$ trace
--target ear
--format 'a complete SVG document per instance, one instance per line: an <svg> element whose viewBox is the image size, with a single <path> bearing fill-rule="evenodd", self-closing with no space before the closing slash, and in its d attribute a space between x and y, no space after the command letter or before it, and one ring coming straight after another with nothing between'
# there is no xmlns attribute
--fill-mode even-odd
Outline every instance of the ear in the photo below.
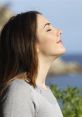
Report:
<svg viewBox="0 0 82 117"><path fill-rule="evenodd" d="M36 50L38 54L40 50L39 49L39 44L36 44Z"/></svg>
<svg viewBox="0 0 82 117"><path fill-rule="evenodd" d="M37 48L37 53L39 53L39 48Z"/></svg>

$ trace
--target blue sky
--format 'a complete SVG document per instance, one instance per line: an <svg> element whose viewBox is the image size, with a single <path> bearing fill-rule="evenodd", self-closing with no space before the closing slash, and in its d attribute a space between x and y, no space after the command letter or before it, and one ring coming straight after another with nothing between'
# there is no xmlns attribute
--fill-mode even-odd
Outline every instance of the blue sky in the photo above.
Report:
<svg viewBox="0 0 82 117"><path fill-rule="evenodd" d="M6 4L8 2L11 4L10 9L11 9L16 13L18 13L30 10L37 10L43 13L46 18L55 26L63 30L62 39L65 47L67 51L66 52L67 54L71 53L72 54L82 54L82 12L81 14L82 10L82 1L80 0L43 0L45 1L41 0L0 0L0 4Z"/></svg>

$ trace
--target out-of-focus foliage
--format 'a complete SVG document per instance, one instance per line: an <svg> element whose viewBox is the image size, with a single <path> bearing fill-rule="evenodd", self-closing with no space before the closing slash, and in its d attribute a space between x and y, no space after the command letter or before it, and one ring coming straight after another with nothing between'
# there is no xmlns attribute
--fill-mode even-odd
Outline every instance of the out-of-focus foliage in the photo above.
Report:
<svg viewBox="0 0 82 117"><path fill-rule="evenodd" d="M53 85L53 83L50 87L55 97L56 97L61 109L64 116L65 117L82 117L82 88L73 87L75 88L72 87L69 87L69 86L65 89L59 90L61 89L58 89L57 85Z"/></svg>

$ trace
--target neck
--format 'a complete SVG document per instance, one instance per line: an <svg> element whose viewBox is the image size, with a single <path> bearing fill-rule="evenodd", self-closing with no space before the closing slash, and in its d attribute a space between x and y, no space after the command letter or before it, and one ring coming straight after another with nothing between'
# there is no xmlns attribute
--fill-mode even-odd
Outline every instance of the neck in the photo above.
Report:
<svg viewBox="0 0 82 117"><path fill-rule="evenodd" d="M51 57L45 57L41 56L43 57L39 57L39 63L38 72L36 80L36 85L38 85L42 87L46 87L45 83L47 74L52 63L56 58L55 59Z"/></svg>

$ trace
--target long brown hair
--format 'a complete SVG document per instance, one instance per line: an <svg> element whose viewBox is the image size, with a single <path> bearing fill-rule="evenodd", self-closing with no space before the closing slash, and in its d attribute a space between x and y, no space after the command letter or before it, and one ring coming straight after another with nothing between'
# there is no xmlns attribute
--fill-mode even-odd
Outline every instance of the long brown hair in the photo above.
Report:
<svg viewBox="0 0 82 117"><path fill-rule="evenodd" d="M14 77L19 74L22 73L26 72L27 77L26 78L29 82L29 83L35 87L35 80L37 75L38 69L38 58L35 46L37 39L36 33L37 23L37 14L41 14L40 12L36 11L30 11L22 13L21 13L11 17L8 21L3 27L0 34L0 93L2 92L7 85L9 81L13 80ZM24 79L24 77L21 78Z"/></svg>

